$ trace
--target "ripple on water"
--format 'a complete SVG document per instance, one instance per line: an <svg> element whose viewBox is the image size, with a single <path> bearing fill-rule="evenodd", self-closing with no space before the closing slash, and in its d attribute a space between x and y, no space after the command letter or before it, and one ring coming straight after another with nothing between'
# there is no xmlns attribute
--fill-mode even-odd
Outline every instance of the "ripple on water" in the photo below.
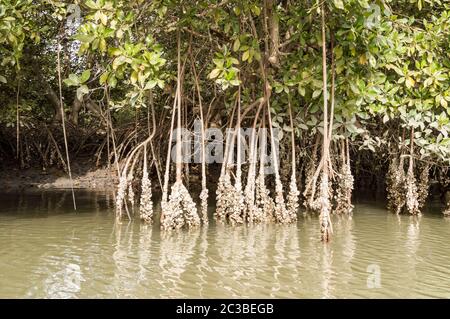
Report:
<svg viewBox="0 0 450 319"><path fill-rule="evenodd" d="M425 214L419 218L392 215L382 209L368 204L356 205L353 216L333 216L334 235L331 243L325 245L320 242L320 229L317 216L300 216L296 225L258 225L234 227L215 224L213 220L207 229L163 235L157 227L143 227L139 221L116 223L103 195L87 193L78 197L80 210L76 214L71 209L70 196L52 192L22 198L19 209L11 194L0 210L0 297L91 298L95 297L152 298L162 297L199 298L227 297L232 298L337 298L450 297L450 255L446 242L450 235L450 223L434 215ZM378 271L380 286L371 288Z"/></svg>

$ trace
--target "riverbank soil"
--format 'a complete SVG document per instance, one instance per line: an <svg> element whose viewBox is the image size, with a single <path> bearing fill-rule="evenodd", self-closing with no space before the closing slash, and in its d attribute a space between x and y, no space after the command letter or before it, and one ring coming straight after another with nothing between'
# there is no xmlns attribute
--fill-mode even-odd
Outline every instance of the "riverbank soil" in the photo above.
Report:
<svg viewBox="0 0 450 319"><path fill-rule="evenodd" d="M62 169L54 166L49 168L32 167L21 169L17 164L9 162L10 163L3 163L0 167L0 184L3 190L16 190L33 188L46 189L56 189L71 188L71 182L67 173ZM97 167L89 160L83 160L77 159L71 166L73 183L73 187L79 189L114 190L117 182L117 174L113 167Z"/></svg>

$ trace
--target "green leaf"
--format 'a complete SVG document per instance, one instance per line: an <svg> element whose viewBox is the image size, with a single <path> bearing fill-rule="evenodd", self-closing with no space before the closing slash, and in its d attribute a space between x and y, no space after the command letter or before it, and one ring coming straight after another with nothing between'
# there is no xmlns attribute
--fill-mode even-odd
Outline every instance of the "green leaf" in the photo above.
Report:
<svg viewBox="0 0 450 319"><path fill-rule="evenodd" d="M217 78L217 77L221 71L220 69L213 69L209 75L207 76L211 79Z"/></svg>
<svg viewBox="0 0 450 319"><path fill-rule="evenodd" d="M252 6L251 11L252 11L254 15L259 16L261 12L261 11L260 7L255 5L256 6Z"/></svg>
<svg viewBox="0 0 450 319"><path fill-rule="evenodd" d="M108 50L109 54L112 56L118 56L122 54L122 50L119 48L112 48Z"/></svg>
<svg viewBox="0 0 450 319"><path fill-rule="evenodd" d="M233 46L233 51L238 51L240 46L240 42L239 38L237 38L234 43Z"/></svg>
<svg viewBox="0 0 450 319"><path fill-rule="evenodd" d="M124 64L127 60L128 59L124 56L119 56L115 59L114 60L112 66L115 71L120 65Z"/></svg>
<svg viewBox="0 0 450 319"><path fill-rule="evenodd" d="M406 80L406 85L409 89L410 88L414 87L415 83L414 79L412 77L408 76Z"/></svg>
<svg viewBox="0 0 450 319"><path fill-rule="evenodd" d="M335 56L336 59L340 59L343 55L343 50L341 46L336 46L334 50Z"/></svg>
<svg viewBox="0 0 450 319"><path fill-rule="evenodd" d="M92 9L99 9L99 6L92 0L87 0L85 4L87 4L85 5Z"/></svg>
<svg viewBox="0 0 450 319"><path fill-rule="evenodd" d="M5 77L1 75L0 76L0 82L5 83L7 83L7 81Z"/></svg>
<svg viewBox="0 0 450 319"><path fill-rule="evenodd" d="M333 0L334 4L337 7L335 8L342 9L343 11L344 7L343 0Z"/></svg>
<svg viewBox="0 0 450 319"><path fill-rule="evenodd" d="M315 99L321 95L322 94L322 90L317 90L313 92L312 98Z"/></svg>
<svg viewBox="0 0 450 319"><path fill-rule="evenodd" d="M137 82L138 78L138 73L139 72L133 71L130 78L132 84L135 84Z"/></svg>
<svg viewBox="0 0 450 319"><path fill-rule="evenodd" d="M107 18L106 14L105 14L101 11L97 11L94 17L96 20L100 20L103 25L106 25L107 23L108 18Z"/></svg>
<svg viewBox="0 0 450 319"><path fill-rule="evenodd" d="M105 72L100 76L99 83L103 85L104 84L105 84L108 78L109 74L109 72Z"/></svg>
<svg viewBox="0 0 450 319"><path fill-rule="evenodd" d="M250 55L250 54L249 50L248 50L244 52L242 58L243 61L245 61L249 59Z"/></svg>
<svg viewBox="0 0 450 319"><path fill-rule="evenodd" d="M147 82L144 88L144 90L148 90L152 89L157 85L157 81L155 80L151 80Z"/></svg>
<svg viewBox="0 0 450 319"><path fill-rule="evenodd" d="M230 60L232 64L238 65L239 63L239 61L235 58L231 57Z"/></svg>
<svg viewBox="0 0 450 319"><path fill-rule="evenodd" d="M81 82L79 83L84 83L89 79L91 74L90 70L85 70L82 74L79 81Z"/></svg>
<svg viewBox="0 0 450 319"><path fill-rule="evenodd" d="M70 73L69 78L63 80L64 83L68 86L77 86L81 83L80 82L78 78L75 74L71 74Z"/></svg>
<svg viewBox="0 0 450 319"><path fill-rule="evenodd" d="M163 80L159 79L157 80L157 84L160 89L164 89L165 84Z"/></svg>
<svg viewBox="0 0 450 319"><path fill-rule="evenodd" d="M106 44L106 40L103 38L101 38L99 44L99 48L101 52L105 52L106 50L107 45Z"/></svg>
<svg viewBox="0 0 450 319"><path fill-rule="evenodd" d="M83 85L78 88L76 94L77 92L77 98L80 100L82 100L83 96L88 93L89 93L89 88L85 85Z"/></svg>
<svg viewBox="0 0 450 319"><path fill-rule="evenodd" d="M297 125L299 126L298 127L303 130L308 130L308 126L302 123L301 123Z"/></svg>
<svg viewBox="0 0 450 319"><path fill-rule="evenodd" d="M115 76L113 75L111 75L108 80L109 87L110 85L113 88L115 88L117 83L117 80Z"/></svg>
<svg viewBox="0 0 450 319"><path fill-rule="evenodd" d="M304 87L300 86L298 86L298 91L300 95L304 97L306 93L306 91Z"/></svg>
<svg viewBox="0 0 450 319"><path fill-rule="evenodd" d="M238 79L234 79L230 81L230 84L234 86L239 86L240 85L240 81Z"/></svg>
<svg viewBox="0 0 450 319"><path fill-rule="evenodd" d="M74 36L75 39L78 40L83 43L88 43L92 42L95 38L95 35L81 34L79 34Z"/></svg>

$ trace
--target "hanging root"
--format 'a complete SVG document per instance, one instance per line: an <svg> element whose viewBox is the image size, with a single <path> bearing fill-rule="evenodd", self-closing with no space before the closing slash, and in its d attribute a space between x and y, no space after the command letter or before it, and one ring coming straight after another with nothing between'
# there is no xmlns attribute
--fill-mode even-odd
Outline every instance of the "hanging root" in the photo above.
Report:
<svg viewBox="0 0 450 319"><path fill-rule="evenodd" d="M208 204L208 189L204 188L203 188L201 192L199 197L201 201L201 215L202 221L204 225L208 224L208 218L207 214Z"/></svg>
<svg viewBox="0 0 450 319"><path fill-rule="evenodd" d="M128 200L131 204L132 210L134 211L135 198L135 194L133 188L132 180L132 176L129 176L128 181L128 191L127 196L128 194Z"/></svg>
<svg viewBox="0 0 450 319"><path fill-rule="evenodd" d="M297 212L299 205L298 200L299 202L299 196L300 192L297 188L296 173L296 160L297 162L295 147L295 142L294 123L292 113L292 109L289 97L288 108L290 121L291 137L291 146L292 164L291 162L292 171L290 179L290 187L289 192L287 198L287 210L290 222L295 222L297 219Z"/></svg>
<svg viewBox="0 0 450 319"><path fill-rule="evenodd" d="M429 192L429 181L430 165L431 164L427 163L423 166L420 176L417 187L419 209L420 209L424 208Z"/></svg>
<svg viewBox="0 0 450 319"><path fill-rule="evenodd" d="M329 198L329 183L327 174L322 173L320 184L320 193L318 201L320 202L320 221L321 227L322 241L327 242L331 239L331 235L333 231L330 216L331 204Z"/></svg>
<svg viewBox="0 0 450 319"><path fill-rule="evenodd" d="M256 168L255 147L252 147L254 145L251 143L252 149L250 150L249 169L248 168L247 183L244 192L244 205L245 203L244 212L244 220L246 217L248 222L253 223L255 215L257 208L255 204L255 190Z"/></svg>
<svg viewBox="0 0 450 319"><path fill-rule="evenodd" d="M229 168L226 168L224 175L219 178L218 187L216 193L216 199L217 203L216 206L216 211L215 215L217 219L224 221L227 220L230 214L233 213L233 209L235 202L235 189L231 182Z"/></svg>
<svg viewBox="0 0 450 319"><path fill-rule="evenodd" d="M241 185L240 180L236 179L236 182L234 186L230 191L230 205L229 209L230 213L228 214L230 222L233 224L240 224L244 223L244 217L243 219L242 213L244 209L244 198Z"/></svg>
<svg viewBox="0 0 450 319"><path fill-rule="evenodd" d="M290 188L289 193L287 199L287 209L289 216L290 220L293 222L297 220L297 213L299 205L299 197L300 193L298 189L297 188L296 179L294 174L292 174L290 182Z"/></svg>
<svg viewBox="0 0 450 319"><path fill-rule="evenodd" d="M140 208L139 213L140 211L140 219L144 222L150 224L152 223L153 211L152 193L151 186L151 182L148 175L147 166L145 162L144 165L143 174L141 184Z"/></svg>
<svg viewBox="0 0 450 319"><path fill-rule="evenodd" d="M241 224L245 222L245 219L243 218L244 204L244 197L242 189L241 175L242 175L240 160L240 150L238 152L238 164L237 162L236 173L235 184L233 188L233 193L231 205L230 210L229 219L232 224ZM238 150L239 150L240 146L240 142L238 139Z"/></svg>
<svg viewBox="0 0 450 319"><path fill-rule="evenodd" d="M414 215L415 215L420 213L417 188L416 181L413 170L409 168L406 178L406 209L409 214Z"/></svg>
<svg viewBox="0 0 450 319"><path fill-rule="evenodd" d="M353 209L353 205L351 203L351 199L353 187L353 176L350 169L349 165L345 164L341 167L341 171L337 177L336 202L337 203L335 211L338 214L347 213L351 213Z"/></svg>
<svg viewBox="0 0 450 319"><path fill-rule="evenodd" d="M172 186L169 200L165 206L164 218L161 223L161 228L164 230L175 230L180 229L184 226L191 228L198 227L200 224L200 218L198 215L196 206L188 191L181 181L177 181Z"/></svg>
<svg viewBox="0 0 450 319"><path fill-rule="evenodd" d="M264 168L260 169L260 173L256 180L256 209L254 217L254 222L267 222L273 220L273 212L275 209L275 204L273 200L269 195L269 191L265 185Z"/></svg>
<svg viewBox="0 0 450 319"><path fill-rule="evenodd" d="M276 222L284 224L284 223L288 223L292 221L291 220L289 212L287 211L283 195L283 191L282 184L280 178L278 174L277 173L275 179L276 177L275 194L275 200L274 215Z"/></svg>
<svg viewBox="0 0 450 319"><path fill-rule="evenodd" d="M224 195L225 193L225 175L221 175L219 178L216 191L216 207L215 212L214 214L217 219L224 219L225 217L226 200ZM229 175L228 178L229 180Z"/></svg>
<svg viewBox="0 0 450 319"><path fill-rule="evenodd" d="M306 187L303 193L304 200L303 202L305 207L308 212L318 212L320 208L317 204L317 199L316 201L315 194L316 184L315 177L317 161L317 142L312 152L310 161L308 163L305 170L305 183Z"/></svg>
<svg viewBox="0 0 450 319"><path fill-rule="evenodd" d="M351 213L354 207L351 203L352 192L354 185L354 179L351 170L350 166L347 161L344 160L341 164L341 169L337 176L336 200L336 207L335 212L338 214L347 213Z"/></svg>
<svg viewBox="0 0 450 319"><path fill-rule="evenodd" d="M123 214L123 207L125 203L125 201L126 193L128 185L127 177L123 174L122 174L119 181L118 189L116 199L116 214L119 219L122 218Z"/></svg>
<svg viewBox="0 0 450 319"><path fill-rule="evenodd" d="M403 157L400 157L399 161L395 156L391 160L388 171L387 180L387 188L388 210L396 214L400 214L406 203L405 175L403 162L404 163Z"/></svg>

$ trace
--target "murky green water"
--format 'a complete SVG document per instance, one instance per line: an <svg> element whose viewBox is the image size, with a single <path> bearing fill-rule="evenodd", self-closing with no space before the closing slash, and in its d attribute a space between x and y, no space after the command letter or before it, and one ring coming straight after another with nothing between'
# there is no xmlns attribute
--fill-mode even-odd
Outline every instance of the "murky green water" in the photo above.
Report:
<svg viewBox="0 0 450 319"><path fill-rule="evenodd" d="M107 194L77 192L78 212L72 211L70 192L52 192L0 195L0 298L102 298L106 297L135 298L184 297L190 298L237 297L336 298L383 297L450 297L450 221L443 218L439 214L427 213L418 218L406 216L394 216L383 209L369 204L358 204L352 217L334 217L334 240L328 245L321 244L317 217L301 216L296 225L262 225L247 227L231 227L212 223L208 228L170 235L161 233L157 227L146 227L137 222L114 223L113 198Z"/></svg>

